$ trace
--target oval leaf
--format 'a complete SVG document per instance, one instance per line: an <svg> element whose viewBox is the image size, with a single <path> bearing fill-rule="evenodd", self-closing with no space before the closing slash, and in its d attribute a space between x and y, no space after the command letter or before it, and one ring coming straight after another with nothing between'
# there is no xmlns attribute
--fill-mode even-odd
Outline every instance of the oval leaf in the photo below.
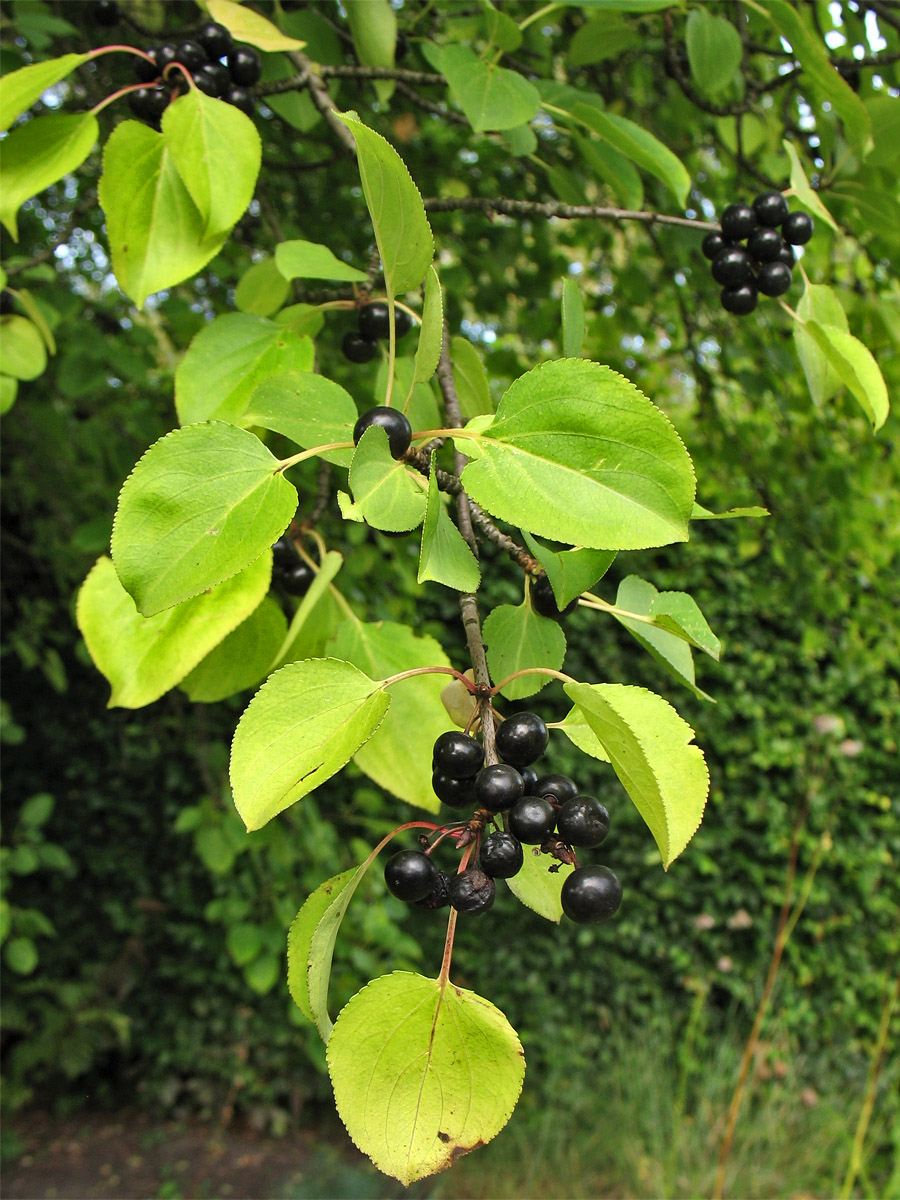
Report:
<svg viewBox="0 0 900 1200"><path fill-rule="evenodd" d="M327 1042L332 1026L327 1014L327 990L335 938L357 881L361 867L350 869L326 881L307 898L291 924L287 941L288 987L292 998L307 1019L316 1023L323 1041ZM313 943L316 939L327 942L324 952L318 948L313 954ZM345 894L352 879L354 883L349 895Z"/></svg>
<svg viewBox="0 0 900 1200"><path fill-rule="evenodd" d="M661 180L671 191L681 206L686 204L690 188L690 176L681 161L662 143L644 128L623 117L581 103L574 106L573 115L643 170Z"/></svg>
<svg viewBox="0 0 900 1200"><path fill-rule="evenodd" d="M397 20L389 0L346 0L344 6L352 35L357 59L364 66L390 68L394 66L397 37ZM395 87L393 79L373 80L374 87L379 100L383 105L392 95Z"/></svg>
<svg viewBox="0 0 900 1200"><path fill-rule="evenodd" d="M248 705L235 732L231 754L230 775L235 804L248 830L257 829L339 771L378 728L391 702L380 685L350 664L333 659L311 659L288 665L271 676Z"/></svg>
<svg viewBox="0 0 900 1200"><path fill-rule="evenodd" d="M884 424L889 413L890 403L886 385L877 361L865 345L843 329L836 326L824 325L814 320L807 320L804 327L837 375L855 397L876 431Z"/></svg>
<svg viewBox="0 0 900 1200"><path fill-rule="evenodd" d="M484 620L483 633L487 648L487 659L492 678L496 683L519 670L541 667L559 670L563 663L566 651L566 638L558 622L537 615L527 601L519 606L503 605L496 607ZM550 677L543 675L528 675L514 680L503 687L500 693L510 701L534 695L550 682Z"/></svg>
<svg viewBox="0 0 900 1200"><path fill-rule="evenodd" d="M716 94L730 83L741 62L742 48L740 36L734 25L727 18L714 15L705 8L699 7L691 9L686 25L686 47L691 73L700 90L708 94Z"/></svg>
<svg viewBox="0 0 900 1200"><path fill-rule="evenodd" d="M430 474L426 510L423 525L417 581L421 583L432 580L462 592L475 592L481 579L480 568L470 548L448 513L440 492L432 455L432 469Z"/></svg>
<svg viewBox="0 0 900 1200"><path fill-rule="evenodd" d="M210 588L254 562L287 527L297 507L297 492L278 470L278 462L254 435L220 421L178 429L158 441L143 456L121 488L112 534L112 557L121 582L147 617Z"/></svg>
<svg viewBox="0 0 900 1200"><path fill-rule="evenodd" d="M193 702L214 703L254 686L267 675L287 632L287 621L277 602L267 595L255 610L209 653L198 664L181 682L180 686ZM199 597L184 603L191 604L205 597Z"/></svg>
<svg viewBox="0 0 900 1200"><path fill-rule="evenodd" d="M271 551L267 552L248 568L213 589L154 616L143 617L121 583L110 558L100 557L78 593L76 620L95 665L113 687L108 707L137 708L149 704L179 683L217 644L227 645L231 631L244 624L261 603L269 587L271 575Z"/></svg>
<svg viewBox="0 0 900 1200"><path fill-rule="evenodd" d="M21 68L4 75L0 81L0 132L7 130L15 119L33 105L46 90L61 80L90 58L90 54L76 54L72 53Z"/></svg>
<svg viewBox="0 0 900 1200"><path fill-rule="evenodd" d="M2 144L3 189L0 193L0 219L17 241L17 212L24 202L78 167L87 157L98 138L97 118L91 113L73 115L53 114L32 120L12 131Z"/></svg>
<svg viewBox="0 0 900 1200"><path fill-rule="evenodd" d="M426 274L424 302L417 349L415 359L414 382L419 383L429 381L436 370L442 349L443 325L443 307L441 287L435 267L430 265Z"/></svg>
<svg viewBox="0 0 900 1200"><path fill-rule="evenodd" d="M417 527L422 522L426 507L426 499L423 493L424 481L401 461L391 458L387 435L383 429L372 425L364 433L353 456L349 474L349 480L354 502L351 510L344 506L343 512L346 519L362 519L375 528L393 532L403 532Z"/></svg>
<svg viewBox="0 0 900 1200"><path fill-rule="evenodd" d="M671 422L637 388L610 368L583 360L567 359L538 366L512 384L500 402L495 420L477 439L479 457L465 468L461 479L472 498L494 516L540 536L598 549L637 549L686 540L696 482L690 458ZM465 440L457 439L465 453Z"/></svg>
<svg viewBox="0 0 900 1200"><path fill-rule="evenodd" d="M207 0L205 7L213 20L225 26L237 41L250 44L263 51L300 50L306 45L304 41L285 35L271 22L245 5L234 0Z"/></svg>
<svg viewBox="0 0 900 1200"><path fill-rule="evenodd" d="M439 69L447 80L454 97L461 107L474 131L507 130L529 122L536 114L540 106L540 94L533 84L516 72L482 60L468 47L459 45L446 46L440 54Z"/></svg>
<svg viewBox="0 0 900 1200"><path fill-rule="evenodd" d="M275 251L275 259L278 269L285 279L308 278L353 282L364 282L367 277L364 273L338 258L334 254L327 246L298 239L277 244Z"/></svg>
<svg viewBox="0 0 900 1200"><path fill-rule="evenodd" d="M562 919L561 888L566 878L574 869L573 865L561 863L547 854L537 853L529 845L525 850L523 865L518 874L506 881L510 890L521 903L543 917L558 924Z"/></svg>
<svg viewBox="0 0 900 1200"><path fill-rule="evenodd" d="M36 326L26 318L15 314L3 317L0 326L2 333L2 365L4 374L14 379L29 380L37 378L46 369L47 357L45 343Z"/></svg>
<svg viewBox="0 0 900 1200"><path fill-rule="evenodd" d="M544 569L552 588L557 604L561 609L592 587L602 578L616 557L616 552L577 547L557 552L548 548L525 531L523 536L528 548Z"/></svg>
<svg viewBox="0 0 900 1200"><path fill-rule="evenodd" d="M640 687L625 685L572 683L564 688L607 752L617 776L654 836L666 869L685 848L700 824L709 790L709 774L702 750L691 743L695 732L664 699Z"/></svg>
<svg viewBox="0 0 900 1200"><path fill-rule="evenodd" d="M327 378L308 372L295 372L288 374L280 374L264 381L255 389L240 423L246 426L259 426L282 434L304 449L343 441L352 443L354 426L358 417L356 405L351 396L338 384ZM354 451L349 447L344 450L325 451L321 456L324 460L347 467Z"/></svg>
<svg viewBox="0 0 900 1200"><path fill-rule="evenodd" d="M506 1124L518 1100L524 1076L524 1053L515 1032L499 1009L470 991L408 972L396 972L373 981L349 1001L339 1015L328 1043L327 1058L338 1112L355 1144L380 1170L406 1185L445 1169L470 1150L491 1140Z"/></svg>

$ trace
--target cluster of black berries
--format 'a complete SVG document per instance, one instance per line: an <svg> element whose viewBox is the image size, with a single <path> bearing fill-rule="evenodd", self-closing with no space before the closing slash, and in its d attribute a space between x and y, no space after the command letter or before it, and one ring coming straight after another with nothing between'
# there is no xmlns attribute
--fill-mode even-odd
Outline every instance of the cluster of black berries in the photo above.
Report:
<svg viewBox="0 0 900 1200"><path fill-rule="evenodd" d="M250 47L235 45L231 35L225 27L215 22L208 22L190 39L177 44L173 41L147 50L149 58L135 58L135 75L145 86L129 93L129 104L134 115L155 128L173 95L183 94L189 86L182 71L172 65L178 63L189 72L196 86L207 95L224 100L249 116L253 115L255 104L250 88L260 79L261 63L259 53Z"/></svg>
<svg viewBox="0 0 900 1200"><path fill-rule="evenodd" d="M308 563L302 560L292 539L286 533L273 544L273 566L272 581L287 595L301 597L305 595L315 578L316 572Z"/></svg>
<svg viewBox="0 0 900 1200"><path fill-rule="evenodd" d="M353 363L362 364L371 361L377 351L377 340L387 340L390 335L390 316L388 303L379 299L368 303L358 309L358 331L349 331L342 340L342 350L346 358ZM412 327L412 321L408 313L403 309L395 308L395 337L402 338Z"/></svg>
<svg viewBox="0 0 900 1200"><path fill-rule="evenodd" d="M726 311L736 315L747 315L756 308L759 293L773 297L781 295L787 291L792 281L792 269L795 259L792 247L807 243L813 234L813 220L804 212L790 210L782 193L771 191L758 195L750 206L739 202L729 205L722 214L721 233L708 233L702 242L702 253L710 260L713 279L722 285L721 302Z"/></svg>
<svg viewBox="0 0 900 1200"><path fill-rule="evenodd" d="M523 845L536 846L561 862L576 863L574 848L595 848L605 841L610 825L608 811L596 798L581 794L573 780L563 774L538 775L532 764L540 758L549 743L545 722L534 713L519 713L503 721L497 730L496 745L503 762L485 765L482 743L462 732L447 732L435 741L433 757L433 788L440 801L452 808L476 807L475 818L461 827L460 845L471 839L473 828L479 838L488 820L499 827L481 840L477 864L451 876L436 867L428 850L396 852L385 865L385 879L389 890L400 899L432 909L450 905L462 913L479 914L494 904L496 878L512 878L524 864ZM563 910L571 920L595 925L615 914L622 900L622 888L616 876L606 866L579 866L564 881L561 893ZM499 828L501 814L506 814L505 828Z"/></svg>

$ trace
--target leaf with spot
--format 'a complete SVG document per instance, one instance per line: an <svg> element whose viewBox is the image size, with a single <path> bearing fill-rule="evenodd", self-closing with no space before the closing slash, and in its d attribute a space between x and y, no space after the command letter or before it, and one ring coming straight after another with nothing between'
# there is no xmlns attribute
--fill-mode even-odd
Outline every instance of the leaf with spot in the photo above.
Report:
<svg viewBox="0 0 900 1200"><path fill-rule="evenodd" d="M327 1059L338 1111L354 1143L380 1170L407 1185L451 1166L461 1155L491 1140L506 1124L518 1100L524 1076L524 1056L519 1040L503 1014L487 1001L442 979L433 980L408 972L396 972L372 981L341 1010L328 1042Z"/></svg>
<svg viewBox="0 0 900 1200"><path fill-rule="evenodd" d="M534 855L532 846L524 846L523 866L517 874L505 881L512 892L521 903L546 919L558 924L562 917L561 889L566 878L574 868L571 864L563 864L546 854Z"/></svg>

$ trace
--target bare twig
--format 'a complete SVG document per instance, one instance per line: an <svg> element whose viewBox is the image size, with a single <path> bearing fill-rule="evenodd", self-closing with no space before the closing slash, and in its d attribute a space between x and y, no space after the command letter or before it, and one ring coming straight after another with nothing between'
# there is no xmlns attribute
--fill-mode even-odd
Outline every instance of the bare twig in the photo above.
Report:
<svg viewBox="0 0 900 1200"><path fill-rule="evenodd" d="M292 51L287 55L304 77L306 86L313 102L345 150L356 157L355 141L351 132L337 117L337 110L320 76L316 73L310 60L300 51Z"/></svg>
<svg viewBox="0 0 900 1200"><path fill-rule="evenodd" d="M690 228L702 232L719 232L719 226L715 223L661 213L622 209L608 206L590 205L570 205L555 201L508 200L498 197L435 197L424 200L426 211L434 213L456 211L480 212L487 215L496 214L511 216L534 216L547 218L632 220L647 224L660 224Z"/></svg>

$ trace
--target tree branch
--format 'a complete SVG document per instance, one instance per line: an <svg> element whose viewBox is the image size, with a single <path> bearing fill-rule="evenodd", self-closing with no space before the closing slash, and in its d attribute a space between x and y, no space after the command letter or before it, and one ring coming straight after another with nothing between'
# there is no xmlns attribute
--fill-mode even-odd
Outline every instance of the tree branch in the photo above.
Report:
<svg viewBox="0 0 900 1200"><path fill-rule="evenodd" d="M291 51L287 55L300 72L314 104L332 130L344 149L355 157L356 153L356 144L351 132L336 115L337 110L320 76L314 71L312 62L300 51Z"/></svg>
<svg viewBox="0 0 900 1200"><path fill-rule="evenodd" d="M615 207L594 205L570 205L555 201L544 202L483 197L435 198L424 199L425 211L432 212L469 211L510 216L536 216L545 218L634 220L646 224L660 224L690 228L701 232L719 232L719 225L715 223L660 213L621 209Z"/></svg>

